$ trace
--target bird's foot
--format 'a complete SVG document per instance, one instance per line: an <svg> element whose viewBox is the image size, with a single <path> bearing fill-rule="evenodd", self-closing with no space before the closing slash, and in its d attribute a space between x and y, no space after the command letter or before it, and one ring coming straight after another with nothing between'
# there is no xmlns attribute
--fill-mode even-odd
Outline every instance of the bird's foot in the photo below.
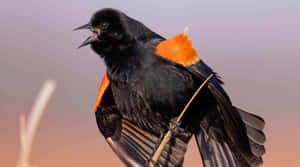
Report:
<svg viewBox="0 0 300 167"><path fill-rule="evenodd" d="M186 131L184 129L180 127L181 123L179 122L177 122L177 117L174 118L172 118L170 123L169 125L169 129L171 132L172 136L178 136Z"/></svg>

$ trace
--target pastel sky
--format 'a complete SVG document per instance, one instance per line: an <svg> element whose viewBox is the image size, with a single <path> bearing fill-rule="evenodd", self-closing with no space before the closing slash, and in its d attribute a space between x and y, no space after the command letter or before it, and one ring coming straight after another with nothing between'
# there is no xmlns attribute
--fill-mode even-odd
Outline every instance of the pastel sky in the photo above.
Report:
<svg viewBox="0 0 300 167"><path fill-rule="evenodd" d="M24 1L10 0L4 0L0 7L0 77L0 158L1 166L15 166L18 157L19 143L19 115L23 113L28 114L33 101L43 82L48 79L53 79L57 81L57 89L43 117L34 143L31 161L41 167L66 166L78 167L87 166L122 166L97 129L93 109L98 89L105 67L101 59L87 47L79 50L75 48L88 36L89 32L74 32L72 29L88 22L89 18L96 10L106 7L116 8L141 21L153 30L168 38L183 32L185 25L190 27L189 37L193 42L194 47L198 50L202 59L220 74L225 82L225 88L228 92L234 104L250 112L256 113L264 117L267 123L266 127L267 141L266 145L267 153L264 157L264 167L300 167L300 130L299 126L300 114L300 45L300 0L284 0L245 1L231 0L224 1L212 0L208 1L198 0L193 1L163 0L140 1L94 0L79 1L75 0L58 0L46 1L30 0ZM200 166L201 162L194 140L189 146L184 166Z"/></svg>

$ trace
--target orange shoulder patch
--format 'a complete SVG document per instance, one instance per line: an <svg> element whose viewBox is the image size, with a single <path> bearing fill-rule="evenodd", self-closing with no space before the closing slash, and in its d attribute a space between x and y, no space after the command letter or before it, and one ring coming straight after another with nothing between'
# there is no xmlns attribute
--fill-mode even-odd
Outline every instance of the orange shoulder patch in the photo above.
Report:
<svg viewBox="0 0 300 167"><path fill-rule="evenodd" d="M109 84L109 80L108 79L107 74L105 74L102 80L99 90L96 101L95 108L95 112L97 112L97 108L98 108L100 104L105 91L107 88Z"/></svg>
<svg viewBox="0 0 300 167"><path fill-rule="evenodd" d="M196 63L200 60L200 56L199 56L197 51L192 47L192 41L191 41L187 39L187 35L183 34L179 34L179 35L164 41L158 44L156 48L155 54L182 65L185 66L189 66Z"/></svg>

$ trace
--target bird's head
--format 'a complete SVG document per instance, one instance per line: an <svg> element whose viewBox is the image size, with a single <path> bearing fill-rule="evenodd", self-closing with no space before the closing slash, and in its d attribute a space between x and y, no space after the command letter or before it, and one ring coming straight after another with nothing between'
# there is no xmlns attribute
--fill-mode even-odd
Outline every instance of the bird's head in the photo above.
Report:
<svg viewBox="0 0 300 167"><path fill-rule="evenodd" d="M96 12L91 18L89 23L79 27L74 30L86 29L90 30L93 34L84 41L79 47L80 48L84 46L91 45L91 48L97 53L102 56L109 54L114 51L123 50L131 46L135 41L135 37L138 36L138 32L135 31L144 26L142 24L130 18L120 11L113 9L103 9ZM139 25L140 26L135 26L135 25Z"/></svg>

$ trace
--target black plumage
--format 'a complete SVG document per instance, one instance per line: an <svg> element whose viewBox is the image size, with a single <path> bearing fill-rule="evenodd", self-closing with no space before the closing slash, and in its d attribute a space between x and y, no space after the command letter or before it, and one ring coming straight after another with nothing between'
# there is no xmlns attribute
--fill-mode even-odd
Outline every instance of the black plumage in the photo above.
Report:
<svg viewBox="0 0 300 167"><path fill-rule="evenodd" d="M96 120L100 130L112 148L127 166L147 166L147 162L151 157L160 138L168 129L169 124L172 119L178 116L195 91L210 74L214 74L214 76L205 88L195 99L183 119L181 126L186 131L172 138L164 150L157 165L164 166L182 166L188 143L193 135L195 136L205 167L254 167L262 164L262 156L265 152L264 146L265 136L263 132L264 120L258 116L251 114L233 106L228 95L222 87L223 82L215 72L201 60L194 64L186 67L155 54L155 47L165 39L150 30L143 24L114 9L102 9L94 14L89 24L80 28L88 28L94 32L94 36L88 38L83 45L91 44L91 48L104 59L107 69L109 84L104 93L101 101L96 110Z"/></svg>

